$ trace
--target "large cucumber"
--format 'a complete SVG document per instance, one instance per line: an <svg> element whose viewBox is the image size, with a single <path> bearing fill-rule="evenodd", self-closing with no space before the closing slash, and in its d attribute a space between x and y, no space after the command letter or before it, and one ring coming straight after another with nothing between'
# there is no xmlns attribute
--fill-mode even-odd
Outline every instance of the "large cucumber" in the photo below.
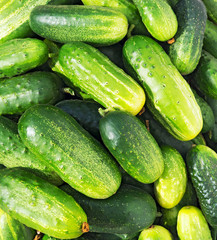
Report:
<svg viewBox="0 0 217 240"><path fill-rule="evenodd" d="M104 147L77 123L76 120L62 110L56 107L48 105L38 105L30 108L23 114L19 121L18 127L21 138L26 146L45 164L51 166L62 179L76 189L86 195L93 198L106 198L114 194L120 186L121 179L121 175L114 160L107 152Z"/></svg>
<svg viewBox="0 0 217 240"><path fill-rule="evenodd" d="M217 25L212 22L208 20L207 19L206 25L203 48L208 52L214 56L216 59L217 57Z"/></svg>
<svg viewBox="0 0 217 240"><path fill-rule="evenodd" d="M140 233L139 238L138 240L173 240L173 238L170 232L165 228L161 226L157 225L154 225L147 229L145 229Z"/></svg>
<svg viewBox="0 0 217 240"><path fill-rule="evenodd" d="M168 56L161 47L160 45L150 38L143 36L134 36L126 41L123 51L125 63L132 75L138 78L138 81L141 83L145 90L147 95L147 105L150 110L164 127L175 137L180 140L185 141L191 140L198 135L202 128L202 118L200 109L188 84L175 67Z"/></svg>
<svg viewBox="0 0 217 240"><path fill-rule="evenodd" d="M215 23L217 24L217 10L216 12L217 6L217 1L215 0L203 0L204 3L206 7L209 18Z"/></svg>

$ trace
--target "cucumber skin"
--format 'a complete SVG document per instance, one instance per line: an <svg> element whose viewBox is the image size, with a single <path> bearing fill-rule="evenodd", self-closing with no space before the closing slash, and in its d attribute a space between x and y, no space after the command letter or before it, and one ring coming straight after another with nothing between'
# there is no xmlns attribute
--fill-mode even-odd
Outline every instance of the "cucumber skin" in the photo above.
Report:
<svg viewBox="0 0 217 240"><path fill-rule="evenodd" d="M66 82L72 87L76 87L80 89L80 91L86 93L94 100L110 110L118 109L120 110L127 111L135 115L140 112L145 102L145 94L141 86L121 69L114 64L104 55L98 50L91 46L81 42L73 42L75 43L66 44L60 49L59 58L60 68L62 72L72 83Z"/></svg>
<svg viewBox="0 0 217 240"><path fill-rule="evenodd" d="M24 167L28 168L38 176L46 180L55 185L60 185L64 182L60 178L51 168L46 166L42 163L40 161L34 154L30 152L28 148L25 147L18 134L18 128L16 123L11 120L4 117L0 115L0 164L4 164L3 165L8 168L19 167Z"/></svg>
<svg viewBox="0 0 217 240"><path fill-rule="evenodd" d="M70 195L72 195L75 199L81 206L87 214L88 218L88 222L90 227L90 232L106 233L119 234L134 234L152 225L156 217L157 212L157 208L154 199L147 193L143 190L133 186L127 185L122 184L116 194L109 198L104 200L97 200L89 198L77 192L72 188L68 185L64 184L60 188L64 191Z"/></svg>
<svg viewBox="0 0 217 240"><path fill-rule="evenodd" d="M128 27L128 22L126 17L120 12L114 10L110 8L106 8L93 6L83 6L76 5L57 6L47 5L45 6L39 6L35 8L31 13L30 18L30 25L33 31L42 37L58 42L62 43L66 43L74 41L80 41L89 43L101 46L106 46L114 44L118 42L124 38L127 33Z"/></svg>
<svg viewBox="0 0 217 240"><path fill-rule="evenodd" d="M212 23L211 21L207 20L206 25L203 48L204 49L216 58L217 58L217 28L216 24Z"/></svg>
<svg viewBox="0 0 217 240"><path fill-rule="evenodd" d="M60 177L74 188L86 195L93 198L107 198L116 192L120 185L121 179L121 175L117 166L114 160L107 152L100 143L96 140L86 131L69 115L57 107L46 105L38 105L28 109L21 117L18 124L18 130L21 138L25 145L46 165L50 165Z"/></svg>
<svg viewBox="0 0 217 240"><path fill-rule="evenodd" d="M207 11L207 13L210 19L216 24L217 24L217 15L216 11L217 7L217 2L214 0L203 0L204 3L206 7Z"/></svg>
<svg viewBox="0 0 217 240"><path fill-rule="evenodd" d="M198 145L190 150L188 154L186 159L188 168L191 178L192 182L197 194L202 211L208 222L212 227L217 228L217 199L216 195L217 177L217 155L215 151L206 146Z"/></svg>
<svg viewBox="0 0 217 240"><path fill-rule="evenodd" d="M157 225L154 225L148 229L145 229L140 233L139 238L138 240L160 240L173 240L173 238L170 232L165 228L161 226Z"/></svg>
<svg viewBox="0 0 217 240"><path fill-rule="evenodd" d="M149 109L159 122L177 139L183 141L187 141L196 137L202 129L202 117L200 109L188 84L175 67L168 56L160 46L153 40L144 36L133 36L125 43L123 51L124 58L124 62L133 76L141 83L146 92L147 98L147 105Z"/></svg>
<svg viewBox="0 0 217 240"><path fill-rule="evenodd" d="M193 72L196 68L199 62L201 55L203 43L205 29L207 17L206 10L205 6L201 0L181 0L175 7L174 11L178 19L179 26L177 32L175 36L175 41L169 48L169 55L172 62L176 67L182 75L187 75Z"/></svg>
<svg viewBox="0 0 217 240"><path fill-rule="evenodd" d="M208 136L208 138L212 141L210 142L217 143L217 99L209 98L211 97L206 97L206 99L208 103L212 109L214 114L215 122L215 123L212 129L211 130L211 136ZM216 151L215 148L214 150Z"/></svg>
<svg viewBox="0 0 217 240"><path fill-rule="evenodd" d="M126 112L118 111L114 111L109 113L104 117L100 121L99 127L101 136L104 143L111 153L116 159L124 170L138 181L148 184L148 183L152 183L158 179L162 174L164 170L164 162L162 154L160 149L156 141L148 131L145 126L142 122L134 116Z"/></svg>
<svg viewBox="0 0 217 240"><path fill-rule="evenodd" d="M145 0L133 0L134 3L137 7L142 18L143 23L144 23L147 29L154 38L160 41L166 41L172 38L173 38L177 31L178 25L177 18L169 4L164 0L151 0L153 1Z"/></svg>
<svg viewBox="0 0 217 240"><path fill-rule="evenodd" d="M22 74L34 68L43 64L47 61L48 57L48 49L46 44L42 41L37 39L26 38L24 39L14 39L6 42L0 45L0 78L9 77L13 77L13 76Z"/></svg>

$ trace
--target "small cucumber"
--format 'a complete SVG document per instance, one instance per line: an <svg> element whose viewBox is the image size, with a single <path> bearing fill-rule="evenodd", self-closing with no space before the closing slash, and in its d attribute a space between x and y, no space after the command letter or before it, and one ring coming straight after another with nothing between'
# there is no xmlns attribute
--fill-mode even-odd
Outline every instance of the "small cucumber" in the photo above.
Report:
<svg viewBox="0 0 217 240"><path fill-rule="evenodd" d="M62 43L66 43L74 41L81 41L98 45L111 45L116 43L123 39L127 33L128 27L128 23L127 19L124 14L118 11L108 8L94 6L64 5L57 6L51 5L44 6L35 7L31 13L30 18L30 25L33 31L40 36L58 42Z"/></svg>
<svg viewBox="0 0 217 240"><path fill-rule="evenodd" d="M165 228L161 226L157 225L154 225L147 229L145 229L140 233L139 238L138 240L173 240L173 238L170 232Z"/></svg>
<svg viewBox="0 0 217 240"><path fill-rule="evenodd" d="M217 6L217 1L215 0L203 0L204 3L206 7L209 18L216 24L217 24L217 10L216 12Z"/></svg>
<svg viewBox="0 0 217 240"><path fill-rule="evenodd" d="M190 240L188 239L197 240L212 240L211 234L207 223L205 218L202 213L199 209L193 206L185 206L180 210L178 214L177 225L177 230L180 240Z"/></svg>
<svg viewBox="0 0 217 240"><path fill-rule="evenodd" d="M203 48L204 49L211 54L216 58L217 58L217 25L208 20L207 19L206 25Z"/></svg>

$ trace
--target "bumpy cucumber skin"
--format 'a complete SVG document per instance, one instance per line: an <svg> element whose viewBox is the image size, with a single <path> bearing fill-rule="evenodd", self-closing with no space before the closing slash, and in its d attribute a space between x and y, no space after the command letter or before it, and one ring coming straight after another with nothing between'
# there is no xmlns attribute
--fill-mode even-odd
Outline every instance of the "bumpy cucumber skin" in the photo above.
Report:
<svg viewBox="0 0 217 240"><path fill-rule="evenodd" d="M158 179L162 174L164 170L164 162L162 154L160 149L156 141L148 131L143 123L137 118L131 114L126 112L118 111L114 111L109 113L104 117L100 121L99 127L101 136L103 141L105 145L116 159L124 170L138 181L145 183L152 183Z"/></svg>
<svg viewBox="0 0 217 240"><path fill-rule="evenodd" d="M175 38L175 42L169 47L169 55L172 62L183 76L192 73L196 68L199 62L201 55L203 43L205 29L207 17L206 10L205 6L201 0L182 0L175 6L174 10L177 17L179 25L177 33L174 38Z"/></svg>
<svg viewBox="0 0 217 240"><path fill-rule="evenodd" d="M147 193L143 190L133 186L127 185L122 184L121 186L115 195L107 199L103 200L97 200L88 198L73 189L67 185L62 185L61 188L63 190L67 193L73 196L75 199L81 206L88 215L88 221L90 228L90 232L108 233L119 234L134 234L150 226L154 221L156 217L157 209L156 204L153 198Z"/></svg>
<svg viewBox="0 0 217 240"><path fill-rule="evenodd" d="M216 0L203 0L204 3L206 7L209 18L215 23L217 24L217 14L216 10L217 8L217 4Z"/></svg>
<svg viewBox="0 0 217 240"><path fill-rule="evenodd" d="M58 188L33 174L24 168L13 168L0 171L1 182L0 185L0 208L7 213L10 213L11 216L27 226L54 237L58 238L69 239L78 237L82 235L82 226L84 222L87 222L87 217L84 211L74 199Z"/></svg>
<svg viewBox="0 0 217 240"><path fill-rule="evenodd" d="M145 95L141 86L121 69L114 64L104 55L98 50L91 46L81 42L76 42L72 43L66 44L60 49L59 58L59 62L63 70L63 74L71 80L71 85L77 87L83 92L88 94L94 100L106 108L112 110L117 109L130 112L134 115L140 112L145 102Z"/></svg>
<svg viewBox="0 0 217 240"><path fill-rule="evenodd" d="M8 77L12 77L16 75L19 75L28 71L46 62L48 58L48 50L47 46L43 41L36 39L24 38L26 39L16 39L8 41L0 45L0 78Z"/></svg>
<svg viewBox="0 0 217 240"><path fill-rule="evenodd" d="M207 20L206 25L203 48L204 49L211 54L216 58L217 58L217 28L216 24L212 23L211 21Z"/></svg>
<svg viewBox="0 0 217 240"><path fill-rule="evenodd" d="M153 225L153 226L147 229L145 229L140 233L139 238L138 240L160 240L173 240L173 238L170 232L165 228L161 226L157 225Z"/></svg>
<svg viewBox="0 0 217 240"><path fill-rule="evenodd" d="M62 43L66 43L74 41L81 41L90 43L98 45L111 45L116 43L123 39L127 33L128 26L128 22L126 17L120 12L114 10L110 8L106 8L94 6L83 6L75 5L61 6L54 6L48 5L46 6L39 6L35 8L31 13L30 18L30 25L33 31L39 35L50 40Z"/></svg>
<svg viewBox="0 0 217 240"><path fill-rule="evenodd" d="M0 90L0 114L20 114L30 107L36 104L53 104L62 99L63 98L63 94L61 90L63 84L59 78L53 73L47 72L34 72L32 73L27 73L27 74L15 77L1 81Z"/></svg>
<svg viewBox="0 0 217 240"><path fill-rule="evenodd" d="M128 68L132 76L133 74L142 85L146 92L147 96L147 105L149 109L162 125L176 138L182 141L187 141L196 137L202 129L202 117L200 109L188 84L175 67L168 56L161 47L160 45L150 38L143 36L134 36L127 40L124 46L123 52L125 64Z"/></svg>
<svg viewBox="0 0 217 240"><path fill-rule="evenodd" d="M9 40L17 38L21 38L33 35L33 34L29 26L28 20L29 20L30 13L36 6L41 5L47 4L50 0L24 0L20 1L14 0L9 1L7 0L3 0L0 4L0 10L1 14L0 19L0 44Z"/></svg>
<svg viewBox="0 0 217 240"><path fill-rule="evenodd" d="M212 227L217 228L217 155L215 151L206 146L198 145L191 149L187 155L187 159L186 159L190 175L199 200L200 206L207 221Z"/></svg>
<svg viewBox="0 0 217 240"><path fill-rule="evenodd" d="M121 178L120 172L114 160L97 140L96 140L76 122L76 120L62 110L56 107L47 105L38 105L28 109L22 116L19 121L18 128L20 136L26 146L45 164L51 166L60 177L74 188L86 195L93 198L107 198L114 194L120 186Z"/></svg>
<svg viewBox="0 0 217 240"><path fill-rule="evenodd" d="M160 41L166 41L172 38L173 38L177 31L178 25L177 18L169 4L164 0L133 0L134 3L137 7L142 18L143 23L144 23L147 29L153 37Z"/></svg>
<svg viewBox="0 0 217 240"><path fill-rule="evenodd" d="M55 185L61 185L63 182L57 174L49 167L45 165L32 153L28 149L23 143L20 138L18 134L17 124L11 120L4 117L0 115L0 164L4 164L3 165L8 168L19 167L24 167L28 168L37 175Z"/></svg>
<svg viewBox="0 0 217 240"><path fill-rule="evenodd" d="M180 210L178 214L177 225L177 231L180 239L183 240L195 239L200 240L212 240L211 234L207 223L205 218L202 213L200 209L193 206L185 206Z"/></svg>

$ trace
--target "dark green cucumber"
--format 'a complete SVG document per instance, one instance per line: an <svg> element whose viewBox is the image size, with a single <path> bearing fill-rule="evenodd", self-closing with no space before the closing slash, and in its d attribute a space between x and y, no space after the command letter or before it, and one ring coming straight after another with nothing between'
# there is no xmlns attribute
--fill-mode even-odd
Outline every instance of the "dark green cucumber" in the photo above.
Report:
<svg viewBox="0 0 217 240"><path fill-rule="evenodd" d="M161 151L156 141L148 131L143 123L139 119L132 115L126 112L118 111L114 111L109 113L104 117L100 120L100 124L99 126L101 137L105 145L116 159L124 170L130 175L138 181L145 183L152 183L158 179L162 174L164 170L164 161L162 156Z"/></svg>
<svg viewBox="0 0 217 240"><path fill-rule="evenodd" d="M174 9L176 15L179 23L177 34L175 36L175 41L169 48L169 55L172 62L183 76L192 73L196 68L199 62L201 55L203 43L205 29L207 17L206 8L202 1L203 0L180 0Z"/></svg>
<svg viewBox="0 0 217 240"><path fill-rule="evenodd" d="M72 43L66 44L60 49L59 58L59 62L60 66L58 71L63 73L71 82L66 82L72 87L74 86L80 89L80 91L86 93L94 100L110 110L118 109L130 112L135 116L141 109L145 102L145 95L143 90L139 84L122 70L114 64L104 55L98 50L91 46L81 42L74 42Z"/></svg>
<svg viewBox="0 0 217 240"><path fill-rule="evenodd" d="M217 143L217 99L212 99L214 98L207 97L206 99L208 103L212 109L214 114L215 122L214 126L213 127L210 132L209 131L208 137L211 141L212 142Z"/></svg>
<svg viewBox="0 0 217 240"><path fill-rule="evenodd" d="M24 167L28 168L37 175L42 178L50 182L55 185L61 185L63 182L57 174L49 167L45 165L32 153L28 149L23 143L20 138L18 134L17 124L11 120L4 117L0 115L0 164L4 164L3 165L8 168L19 167Z"/></svg>
<svg viewBox="0 0 217 240"><path fill-rule="evenodd" d="M217 25L208 20L207 19L205 33L204 37L203 48L208 52L214 56L216 59L217 57Z"/></svg>
<svg viewBox="0 0 217 240"><path fill-rule="evenodd" d="M217 189L216 191L217 183L217 155L215 151L206 146L198 145L191 149L187 155L187 163L189 172L199 200L200 206L207 221L212 227L217 228Z"/></svg>
<svg viewBox="0 0 217 240"><path fill-rule="evenodd" d="M29 20L30 13L32 9L39 5L43 5L48 3L51 0L24 0L20 1L14 0L9 1L7 0L2 0L0 3L0 13L1 11L0 18L0 44L7 41L11 39L27 37L32 35L32 32L29 26L28 20Z"/></svg>
<svg viewBox="0 0 217 240"><path fill-rule="evenodd" d="M216 8L217 10L217 4L216 0L203 0L204 3L206 7L209 18L215 23L217 24L217 13Z"/></svg>
<svg viewBox="0 0 217 240"><path fill-rule="evenodd" d="M61 81L54 73L46 72L34 72L32 73L28 73L24 75L15 77L1 81L0 90L0 114L20 114L30 107L36 104L53 104L62 99L63 98L63 94L61 90L63 86Z"/></svg>
<svg viewBox="0 0 217 240"><path fill-rule="evenodd" d="M0 170L5 168L5 166L1 164L0 165Z"/></svg>
<svg viewBox="0 0 217 240"><path fill-rule="evenodd" d="M160 45L150 38L143 36L133 36L125 43L123 51L124 59L125 63L132 75L134 75L142 85L146 92L147 96L147 105L149 109L162 125L176 138L183 141L187 141L196 137L202 129L202 117L200 109L188 84L175 67L168 56Z"/></svg>
<svg viewBox="0 0 217 240"><path fill-rule="evenodd" d="M51 0L49 3L49 5L75 5L79 4L80 6L81 2L80 0Z"/></svg>
<svg viewBox="0 0 217 240"><path fill-rule="evenodd" d="M173 38L177 31L178 25L177 18L169 4L168 4L166 0L133 0L134 3L137 7L142 18L142 20L145 25L147 29L153 37L160 41L166 41L172 38Z"/></svg>
<svg viewBox="0 0 217 240"><path fill-rule="evenodd" d="M172 8L180 1L178 0L165 0L168 2L168 5L169 3Z"/></svg>
<svg viewBox="0 0 217 240"><path fill-rule="evenodd" d="M12 77L16 75L19 75L28 71L46 62L48 58L48 49L46 44L42 41L37 39L26 38L24 39L16 39L8 41L0 45L0 78L8 77Z"/></svg>
<svg viewBox="0 0 217 240"><path fill-rule="evenodd" d="M119 234L133 234L138 232L150 226L154 221L156 217L157 211L155 202L151 196L143 190L129 185L122 185L115 195L107 199L103 200L99 200L91 199L77 192L68 185L62 185L61 189L72 195L85 211L87 213L89 226L90 226L90 232L108 233Z"/></svg>
<svg viewBox="0 0 217 240"><path fill-rule="evenodd" d="M138 10L131 0L82 0L82 2L86 5L92 5L106 7L110 7L114 9L115 10L122 12L127 18L130 24L135 26L133 30L133 33L136 34L146 35L149 33L148 32L145 26L142 21L140 16Z"/></svg>
<svg viewBox="0 0 217 240"><path fill-rule="evenodd" d="M98 111L98 109L102 106L97 103L92 101L87 101L75 99L76 100L65 100L60 102L55 106L61 109L71 115L81 126L95 137L100 140L99 126L99 122L102 117L101 116Z"/></svg>
<svg viewBox="0 0 217 240"><path fill-rule="evenodd" d="M165 228L161 226L157 225L154 225L147 229L144 229L140 234L138 240L169 240L173 240L173 238L170 232Z"/></svg>
<svg viewBox="0 0 217 240"><path fill-rule="evenodd" d="M1 180L0 185L0 208L7 213L10 213L11 216L27 226L54 237L58 238L69 239L78 237L82 235L82 233L88 230L87 217L84 211L74 199L63 191L62 190L29 172L24 168L12 168L0 171L0 176Z"/></svg>
<svg viewBox="0 0 217 240"><path fill-rule="evenodd" d="M128 22L126 17L120 12L114 10L110 8L106 8L94 6L65 5L59 6L47 5L45 6L39 6L35 8L31 13L30 18L30 25L33 31L37 34L47 39L62 43L66 43L74 41L81 41L90 43L98 45L111 45L116 43L123 39L127 33L128 26Z"/></svg>
<svg viewBox="0 0 217 240"><path fill-rule="evenodd" d="M38 105L30 108L23 114L19 121L18 127L20 136L25 145L45 164L51 166L60 177L74 188L86 195L93 198L106 198L114 194L120 186L121 179L121 175L117 166L113 158L109 155L104 147L79 125L73 117L56 107L48 105Z"/></svg>

